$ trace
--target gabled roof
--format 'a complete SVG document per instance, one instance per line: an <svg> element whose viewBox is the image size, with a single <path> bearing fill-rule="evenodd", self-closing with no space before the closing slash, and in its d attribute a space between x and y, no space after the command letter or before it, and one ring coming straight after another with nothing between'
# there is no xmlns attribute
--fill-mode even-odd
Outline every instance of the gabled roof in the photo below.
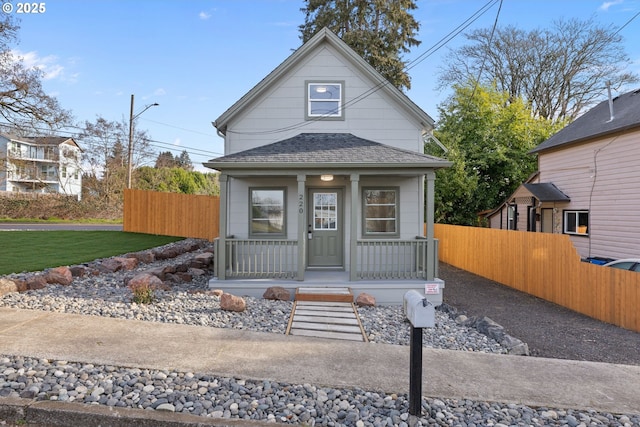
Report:
<svg viewBox="0 0 640 427"><path fill-rule="evenodd" d="M233 169L270 169L322 167L329 167L341 169L349 169L361 167L390 168L441 168L450 166L451 162L435 157L411 151L401 149L357 137L349 133L303 133L294 137L270 144L210 160L203 164L207 167L218 170Z"/></svg>
<svg viewBox="0 0 640 427"><path fill-rule="evenodd" d="M339 52L363 73L375 82L375 87L391 96L397 103L414 117L426 128L433 128L434 120L411 100L401 91L389 82L360 56L336 35L325 27L299 48L212 123L221 134L226 134L228 124L232 119L266 91L272 84L284 75L303 59L323 43L329 44Z"/></svg>
<svg viewBox="0 0 640 427"><path fill-rule="evenodd" d="M76 147L80 148L76 141L70 137L44 136L46 137L19 137L14 135L6 134L0 134L0 136L12 141L21 142L29 144L40 145L45 145L58 146L62 144L67 143Z"/></svg>
<svg viewBox="0 0 640 427"><path fill-rule="evenodd" d="M580 142L618 132L640 127L640 89L619 96L613 99L613 120L611 117L609 105L609 101L603 101L529 152L535 153L562 146Z"/></svg>
<svg viewBox="0 0 640 427"><path fill-rule="evenodd" d="M570 201L570 198L556 187L554 183L523 183L522 185L537 199L541 202L566 202Z"/></svg>

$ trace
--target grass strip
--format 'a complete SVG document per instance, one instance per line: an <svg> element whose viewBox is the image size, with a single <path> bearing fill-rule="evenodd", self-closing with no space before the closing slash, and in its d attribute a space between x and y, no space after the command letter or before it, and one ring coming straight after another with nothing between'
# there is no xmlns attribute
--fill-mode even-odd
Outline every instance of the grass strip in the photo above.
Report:
<svg viewBox="0 0 640 427"><path fill-rule="evenodd" d="M117 231L76 231L61 230L57 231L0 231L0 275L31 271L40 271L48 268L66 265L74 265L92 261L99 258L104 258L144 250L184 239L184 238Z"/></svg>

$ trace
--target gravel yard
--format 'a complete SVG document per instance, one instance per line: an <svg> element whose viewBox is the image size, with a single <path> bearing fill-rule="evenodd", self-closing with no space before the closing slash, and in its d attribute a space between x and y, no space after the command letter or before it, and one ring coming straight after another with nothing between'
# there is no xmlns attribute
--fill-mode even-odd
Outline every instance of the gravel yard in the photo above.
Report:
<svg viewBox="0 0 640 427"><path fill-rule="evenodd" d="M302 385L213 377L192 372L159 371L75 363L0 354L0 397L8 396L172 411L219 418L264 420L282 423L335 426L406 426L408 422L408 395L386 395L373 391L354 389L327 389L308 384ZM225 328L248 329L270 333L284 333L293 302L247 298L247 310L241 314L220 310L218 297L208 291L208 276L195 277L192 282L175 284L170 289L156 292L156 301L151 304L131 303L131 291L124 285L124 278L136 272L119 271L75 279L70 286L51 285L39 290L8 294L0 298L0 307L46 310L90 315ZM441 266L441 275L446 281L445 302L470 316L488 316L505 327L508 333L528 343L534 355L569 358L577 352L584 361L599 357L596 350L586 350L590 341L577 341L574 349L563 352L571 342L561 316L568 317L571 325L588 320L561 313L552 317L558 324L550 328L540 320L539 302L526 299L527 305L515 304L522 295L511 295L503 302L497 294L503 290L474 276L449 266ZM603 413L565 408L532 408L521 405L462 400L423 398L423 416L419 421L419 425L518 425L587 426L598 425L625 426L640 425L640 415ZM461 351L506 353L506 348L473 328L462 326L444 312L436 311L436 328L425 330L424 346ZM409 327L400 307L358 308L365 330L372 342L409 345ZM620 363L638 364L638 354L634 358L612 347L606 357ZM638 336L619 331L617 348L624 350L631 339L637 354ZM154 262L153 267L179 262L190 253L173 259ZM552 344L539 347L535 336L543 332ZM609 326L595 325L587 328L610 334ZM472 281L481 281L482 291L472 287ZM149 269L151 265L139 265L137 272Z"/></svg>

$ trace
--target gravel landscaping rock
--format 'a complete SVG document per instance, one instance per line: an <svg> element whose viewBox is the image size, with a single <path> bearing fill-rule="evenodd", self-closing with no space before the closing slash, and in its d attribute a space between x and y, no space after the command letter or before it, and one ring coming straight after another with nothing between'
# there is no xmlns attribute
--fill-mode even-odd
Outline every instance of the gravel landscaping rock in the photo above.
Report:
<svg viewBox="0 0 640 427"><path fill-rule="evenodd" d="M254 381L205 375L195 372L180 372L97 365L6 355L0 355L0 397L18 397L183 413L227 419L263 420L280 423L331 426L407 426L409 401L406 394L385 394L375 390L321 388L311 384L290 384L271 381ZM293 303L289 301L245 298L246 309L238 313L220 309L220 295L208 289L209 272L193 275L191 281L182 281L176 272L166 273L164 269L189 264L195 256L210 260L208 245L188 238L186 243L168 245L154 256L128 270L101 268L99 274L92 274L101 261L83 266L87 272L67 285L49 284L41 289L8 293L0 298L0 306L201 326L242 329L284 334ZM465 400L422 398L423 415L417 425L498 426L524 425L541 426L627 426L640 425L640 416L556 408L533 408L521 405ZM485 319L480 325L493 332L494 337L478 332L477 318L469 322L454 310L436 310L436 328L424 329L423 344L428 347L464 351L476 351L506 354L512 341L522 342L507 335L500 325ZM370 342L409 345L410 329L400 307L365 307L357 308ZM154 291L154 301L149 304L132 303L132 293L125 283L136 275L152 270L166 274L171 279ZM28 282L33 273L20 273L6 278ZM188 244L189 251L179 251Z"/></svg>

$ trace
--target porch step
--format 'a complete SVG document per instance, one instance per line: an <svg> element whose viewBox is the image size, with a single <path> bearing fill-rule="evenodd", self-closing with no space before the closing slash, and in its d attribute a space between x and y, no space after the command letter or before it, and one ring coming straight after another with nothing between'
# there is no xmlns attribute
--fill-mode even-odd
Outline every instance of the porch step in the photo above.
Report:
<svg viewBox="0 0 640 427"><path fill-rule="evenodd" d="M353 303L341 302L295 301L290 318L286 334L292 335L366 342L368 341Z"/></svg>
<svg viewBox="0 0 640 427"><path fill-rule="evenodd" d="M309 301L332 302L340 302L351 303L354 301L351 289L347 287L330 287L300 287L296 289L295 296L295 301Z"/></svg>

